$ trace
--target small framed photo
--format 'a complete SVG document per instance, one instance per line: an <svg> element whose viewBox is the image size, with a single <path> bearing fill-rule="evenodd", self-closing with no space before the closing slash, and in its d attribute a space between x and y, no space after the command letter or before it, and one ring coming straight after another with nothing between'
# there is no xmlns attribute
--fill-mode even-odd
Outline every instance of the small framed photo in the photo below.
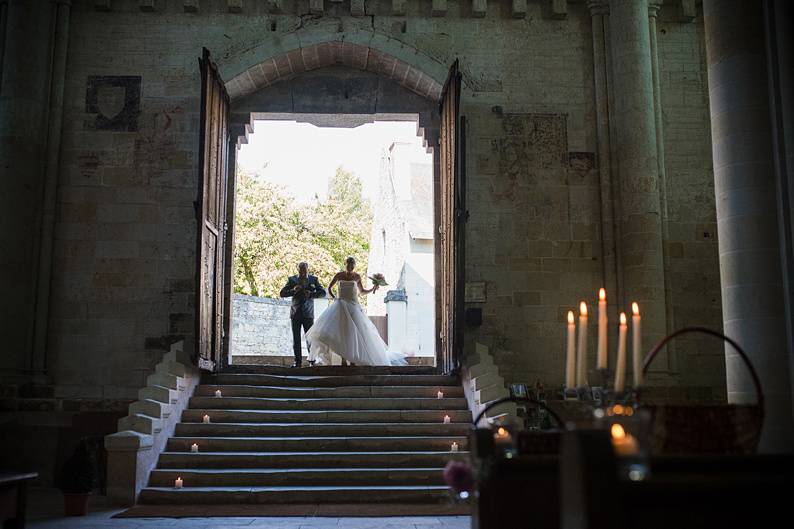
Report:
<svg viewBox="0 0 794 529"><path fill-rule="evenodd" d="M515 383L510 385L510 394L512 397L527 398L528 396L527 385L519 383Z"/></svg>

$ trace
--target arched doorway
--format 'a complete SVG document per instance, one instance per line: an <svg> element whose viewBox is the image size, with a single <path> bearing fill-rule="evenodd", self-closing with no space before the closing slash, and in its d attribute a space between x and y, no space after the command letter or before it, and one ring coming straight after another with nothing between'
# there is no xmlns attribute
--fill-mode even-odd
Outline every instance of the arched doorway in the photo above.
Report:
<svg viewBox="0 0 794 529"><path fill-rule="evenodd" d="M228 363L233 228L235 151L238 143L244 140L255 112L317 115L345 114L359 120L412 112L418 114L419 131L434 154L436 289L436 364L443 373L457 369L462 343L462 306L465 205L465 191L463 187L462 140L464 124L459 114L460 75L455 62L444 84L407 63L372 47L340 41L330 41L295 49L251 66L224 83L207 49L201 59L202 83L199 196L197 203L199 226L197 257L196 357L199 367L209 370L223 369Z"/></svg>

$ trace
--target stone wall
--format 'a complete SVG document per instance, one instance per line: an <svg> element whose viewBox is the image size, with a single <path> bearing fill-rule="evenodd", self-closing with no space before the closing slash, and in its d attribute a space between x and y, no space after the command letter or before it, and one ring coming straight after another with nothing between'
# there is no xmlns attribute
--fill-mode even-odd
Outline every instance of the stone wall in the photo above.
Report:
<svg viewBox="0 0 794 529"><path fill-rule="evenodd" d="M233 359L231 363L241 363L234 360L235 357L250 356L284 356L293 359L293 344L290 317L291 299L275 299L237 294L232 295L232 318L230 350ZM327 299L315 299L315 318L317 318L328 305ZM305 339L302 343L302 355L307 357Z"/></svg>
<svg viewBox="0 0 794 529"><path fill-rule="evenodd" d="M540 379L550 386L562 382L563 315L580 299L590 299L605 282L599 161L610 155L598 152L591 15L585 2L485 2L448 2L432 16L430 1L325 2L322 13L311 14L308 3L285 1L279 13L268 12L268 2L242 2L241 12L230 12L226 2L202 2L195 13L176 0L92 2L72 2L57 194L57 212L45 371L58 395L96 399L133 398L170 343L184 338L189 350L193 341L195 298L195 213L200 85L196 59L204 46L211 50L225 79L232 79L273 58L287 70L262 82L278 87L278 75L300 80L286 53L322 43L351 43L366 51L363 65L343 57L350 72L365 65L367 55L395 58L413 68L397 81L404 86L411 71L421 72L413 87L443 84L450 64L459 58L463 75L462 113L467 117L467 281L485 281L484 325L466 334L492 347L496 362L515 382ZM718 271L701 17L680 23L677 5L663 6L657 28L666 174L662 184L666 283L671 327L694 324L720 328ZM664 383L724 388L724 369L720 344L681 341L664 370ZM15 341L7 365L21 374L28 348ZM335 97L356 99L356 82L348 79L339 93L317 95L329 107ZM3 201L10 212L21 206ZM394 5L405 6L405 13L393 12Z"/></svg>

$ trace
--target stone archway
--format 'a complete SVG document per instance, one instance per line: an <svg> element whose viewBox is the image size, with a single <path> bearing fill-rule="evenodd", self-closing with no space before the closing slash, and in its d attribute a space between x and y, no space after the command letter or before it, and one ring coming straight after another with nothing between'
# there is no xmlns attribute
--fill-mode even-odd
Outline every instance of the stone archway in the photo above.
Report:
<svg viewBox="0 0 794 529"><path fill-rule="evenodd" d="M232 103L231 143L243 142L252 129L252 121L256 115L299 116L301 120L313 122L311 116L344 114L366 122L368 116L378 119L400 119L399 115L416 115L417 131L433 154L434 233L443 224L449 224L441 212L452 209L442 207L438 197L450 191L442 182L440 138L441 112L439 105L449 73L447 66L395 40L372 34L361 41L359 33L352 36L362 43L345 40L352 35L339 34L340 38L292 48L279 42L270 42L248 50L244 59L226 54L226 64L219 67L226 75L225 85ZM449 237L434 237L436 301L435 308L436 366L449 370L452 365L439 359L441 352L451 348L451 340L443 340L438 336L442 325L442 302L438 287L452 276L441 274L442 258L442 238L450 245ZM229 192L229 202L227 262L231 264L231 254L234 236L234 192ZM230 162L229 187L234 188L235 149L230 148ZM231 266L226 268L227 291L231 284ZM228 293L224 314L230 314L230 291ZM230 336L229 319L225 319L226 336ZM372 105L358 105L363 101L373 101ZM224 357L229 358L229 348L227 343Z"/></svg>
<svg viewBox="0 0 794 529"><path fill-rule="evenodd" d="M283 80L288 80L302 73L330 66L339 65L373 73L394 81L415 93L432 101L439 101L444 81L439 81L438 74L446 75L446 67L412 49L409 53L424 63L434 63L432 75L414 65L370 45L358 44L342 40L333 40L300 47L271 56L246 68L226 81L226 87L231 99L239 98Z"/></svg>

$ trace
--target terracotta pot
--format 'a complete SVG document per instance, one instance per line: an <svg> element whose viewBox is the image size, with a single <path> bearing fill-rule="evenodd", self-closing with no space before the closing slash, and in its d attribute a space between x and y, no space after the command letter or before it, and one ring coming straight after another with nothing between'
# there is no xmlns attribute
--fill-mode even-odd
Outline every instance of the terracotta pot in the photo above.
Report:
<svg viewBox="0 0 794 529"><path fill-rule="evenodd" d="M89 493L64 493L64 516L84 516L87 512Z"/></svg>

